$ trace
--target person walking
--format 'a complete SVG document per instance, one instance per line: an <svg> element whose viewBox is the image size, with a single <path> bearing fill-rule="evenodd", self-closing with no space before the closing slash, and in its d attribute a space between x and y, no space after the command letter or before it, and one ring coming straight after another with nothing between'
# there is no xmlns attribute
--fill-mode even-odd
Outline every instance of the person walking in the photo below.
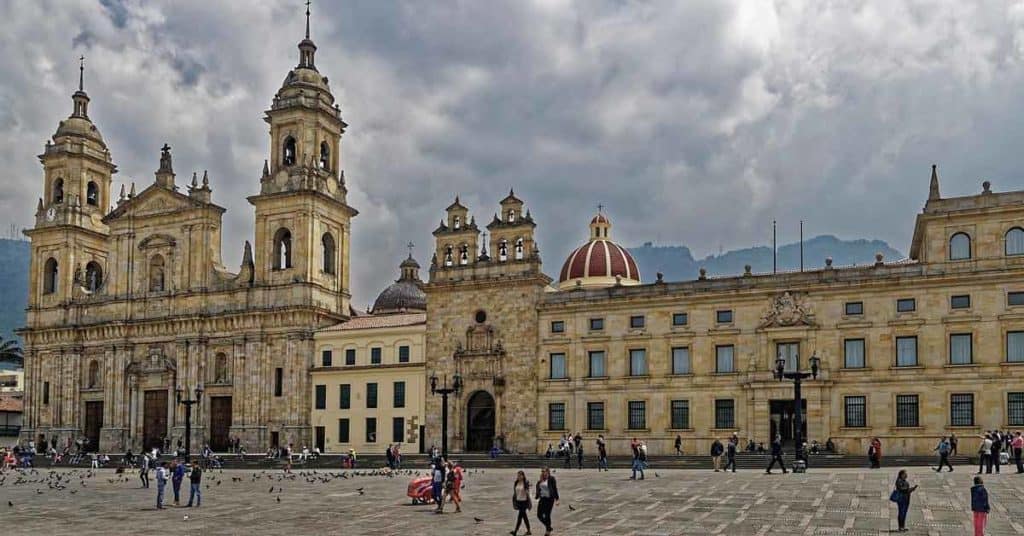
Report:
<svg viewBox="0 0 1024 536"><path fill-rule="evenodd" d="M1024 463L1022 463L1022 451L1024 451L1024 437L1020 431L1017 431L1010 445L1014 456L1018 474L1024 473Z"/></svg>
<svg viewBox="0 0 1024 536"><path fill-rule="evenodd" d="M191 471L189 475L190 483L190 491L189 500L186 506L191 508L193 505L193 500L195 500L195 507L201 507L201 490L202 470L198 461L193 458Z"/></svg>
<svg viewBox="0 0 1024 536"><path fill-rule="evenodd" d="M971 488L971 506L973 514L974 536L984 536L984 532L987 522L987 518L990 508L988 494L981 476L974 476L974 484Z"/></svg>
<svg viewBox="0 0 1024 536"><path fill-rule="evenodd" d="M911 495L918 487L917 485L911 486L907 479L907 474L906 470L899 470L894 489L890 497L891 501L896 502L898 510L897 516L898 528L898 532L907 532L906 520L909 509Z"/></svg>
<svg viewBox="0 0 1024 536"><path fill-rule="evenodd" d="M532 508L532 504L530 496L530 485L523 470L517 471L512 500L514 509L517 511L517 516L515 528L509 533L513 536L517 535L521 524L525 524L526 531L524 535L532 535L531 531L527 511Z"/></svg>
<svg viewBox="0 0 1024 536"><path fill-rule="evenodd" d="M157 494L157 509L164 509L163 505L165 493L165 488L168 476L167 466L167 462L162 462L156 471L156 481L158 489Z"/></svg>
<svg viewBox="0 0 1024 536"><path fill-rule="evenodd" d="M546 528L545 536L551 535L552 530L552 523L551 516L554 506L558 504L559 500L556 479L550 475L550 470L546 467L541 470L540 479L537 484L535 497L538 501L538 518Z"/></svg>
<svg viewBox="0 0 1024 536"><path fill-rule="evenodd" d="M986 469L987 474L991 474L994 466L996 475L1000 473L1002 444L1003 442L1002 435L1001 435L998 430L992 432L992 443L988 465Z"/></svg>
<svg viewBox="0 0 1024 536"><path fill-rule="evenodd" d="M784 475L787 473L782 456L782 448L781 435L777 434L771 445L771 454L772 458L770 463L766 470L766 474L771 474L771 471L777 461L782 470Z"/></svg>
<svg viewBox="0 0 1024 536"><path fill-rule="evenodd" d="M175 459L172 464L172 486L174 497L174 506L179 506L180 492L181 485L185 475L185 467L183 461Z"/></svg>
<svg viewBox="0 0 1024 536"><path fill-rule="evenodd" d="M734 438L728 442L726 446L726 456L727 462L724 471L728 472L731 466L732 472L736 473L736 458L738 439Z"/></svg>
<svg viewBox="0 0 1024 536"><path fill-rule="evenodd" d="M598 469L599 471L603 468L607 473L608 469L607 450L606 446L606 442L602 435L599 435L597 441L596 439L598 454Z"/></svg>
<svg viewBox="0 0 1024 536"><path fill-rule="evenodd" d="M932 450L939 452L938 453L940 457L938 467L934 470L937 472L941 472L944 464L948 467L950 472L954 470L949 461L949 457L951 450L951 446L949 440L945 437L943 437L935 449Z"/></svg>
<svg viewBox="0 0 1024 536"><path fill-rule="evenodd" d="M952 456L956 456L958 452L958 440L955 433L951 433L949 438L950 448L951 446L950 455Z"/></svg>
<svg viewBox="0 0 1024 536"><path fill-rule="evenodd" d="M564 454L565 454L564 461L564 468L571 468L574 451L574 443L570 440L566 440Z"/></svg>
<svg viewBox="0 0 1024 536"><path fill-rule="evenodd" d="M644 480L644 463L639 443L634 443L632 450L633 454L632 464L631 468L632 472L630 479L635 480L637 479L637 474L639 471L639 479Z"/></svg>
<svg viewBox="0 0 1024 536"><path fill-rule="evenodd" d="M712 461L714 472L720 472L721 457L724 450L723 445L718 438L715 438L710 447L710 454Z"/></svg>
<svg viewBox="0 0 1024 536"><path fill-rule="evenodd" d="M452 462L445 462L446 477L445 478L444 493L450 502L454 503L456 508L456 513L461 513L461 497L460 493L461 479ZM442 512L443 510L443 500L442 502Z"/></svg>
<svg viewBox="0 0 1024 536"><path fill-rule="evenodd" d="M682 448L682 439L681 435L677 434L677 435L674 442L674 447L677 454L678 455L683 455Z"/></svg>
<svg viewBox="0 0 1024 536"><path fill-rule="evenodd" d="M868 454L872 469L877 469L881 467L880 463L882 454L881 443L880 439L878 437L874 437L870 443Z"/></svg>
<svg viewBox="0 0 1024 536"><path fill-rule="evenodd" d="M576 444L576 454L577 464L578 470L582 470L583 466L584 458L584 452L582 443Z"/></svg>
<svg viewBox="0 0 1024 536"><path fill-rule="evenodd" d="M149 478L148 473L150 469L151 461L148 453L145 453L140 456L139 469L139 475L143 488L149 489Z"/></svg>
<svg viewBox="0 0 1024 536"><path fill-rule="evenodd" d="M989 469L989 473L991 473L991 456L992 440L990 434L986 434L982 436L982 440L978 450L979 458L979 466L977 474L982 474L986 467L986 465Z"/></svg>
<svg viewBox="0 0 1024 536"><path fill-rule="evenodd" d="M443 487L445 480L445 471L444 464L440 457L435 460L435 461L432 473L432 490L436 505L435 513L443 513L444 492Z"/></svg>

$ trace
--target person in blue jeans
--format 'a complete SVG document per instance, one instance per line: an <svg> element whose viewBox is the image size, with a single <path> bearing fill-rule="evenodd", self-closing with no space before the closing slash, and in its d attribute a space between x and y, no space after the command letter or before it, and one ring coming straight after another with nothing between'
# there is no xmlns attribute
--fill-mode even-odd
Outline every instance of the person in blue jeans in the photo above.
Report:
<svg viewBox="0 0 1024 536"><path fill-rule="evenodd" d="M177 460L173 462L172 469L172 485L174 497L174 505L179 507L181 485L185 475L185 465L183 460Z"/></svg>
<svg viewBox="0 0 1024 536"><path fill-rule="evenodd" d="M156 473L156 480L158 492L157 495L157 509L162 509L164 508L163 504L168 474L167 463L163 462L157 470Z"/></svg>
<svg viewBox="0 0 1024 536"><path fill-rule="evenodd" d="M192 469L189 476L190 480L190 495L187 507L193 507L193 500L195 500L195 507L201 507L201 489L202 470L196 460L192 460Z"/></svg>
<svg viewBox="0 0 1024 536"><path fill-rule="evenodd" d="M898 532L905 532L909 530L905 526L910 504L910 496L918 487L917 485L911 486L907 479L907 472L904 470L900 470L895 484L895 488L891 498L897 504L898 512Z"/></svg>
<svg viewBox="0 0 1024 536"><path fill-rule="evenodd" d="M444 498L443 485L445 481L445 472L444 463L441 458L437 458L435 461L432 473L432 490L434 499L437 506L435 512L438 513L443 513L443 504Z"/></svg>

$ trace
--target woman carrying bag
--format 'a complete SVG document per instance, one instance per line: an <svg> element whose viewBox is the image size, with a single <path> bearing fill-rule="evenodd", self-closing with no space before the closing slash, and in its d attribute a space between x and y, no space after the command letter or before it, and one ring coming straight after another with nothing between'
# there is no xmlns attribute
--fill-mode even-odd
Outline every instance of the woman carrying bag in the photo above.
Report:
<svg viewBox="0 0 1024 536"><path fill-rule="evenodd" d="M540 479L536 486L536 497L538 500L538 518L544 525L546 529L545 536L550 535L552 531L551 516L553 508L559 501L559 496L557 488L556 479L551 475L549 468L542 468Z"/></svg>
<svg viewBox="0 0 1024 536"><path fill-rule="evenodd" d="M904 470L900 470L893 490L890 496L891 501L896 502L898 509L898 532L907 532L906 521L910 503L910 495L918 488L917 484L911 487L907 479L907 472Z"/></svg>
<svg viewBox="0 0 1024 536"><path fill-rule="evenodd" d="M509 533L513 536L516 536L521 524L525 523L526 530L525 535L532 535L527 513L532 507L530 495L530 485L526 478L525 474L522 470L518 471L514 485L514 491L512 499L513 507L518 513L515 529Z"/></svg>

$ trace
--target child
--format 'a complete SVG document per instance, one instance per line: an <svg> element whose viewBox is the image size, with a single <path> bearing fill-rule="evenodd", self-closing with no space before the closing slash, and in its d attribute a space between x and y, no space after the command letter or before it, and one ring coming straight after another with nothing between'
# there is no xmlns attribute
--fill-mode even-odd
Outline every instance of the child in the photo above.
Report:
<svg viewBox="0 0 1024 536"><path fill-rule="evenodd" d="M975 536L984 536L984 532L987 521L987 516L990 509L987 491L980 476L974 477L974 485L971 489L971 504L973 513L974 529Z"/></svg>

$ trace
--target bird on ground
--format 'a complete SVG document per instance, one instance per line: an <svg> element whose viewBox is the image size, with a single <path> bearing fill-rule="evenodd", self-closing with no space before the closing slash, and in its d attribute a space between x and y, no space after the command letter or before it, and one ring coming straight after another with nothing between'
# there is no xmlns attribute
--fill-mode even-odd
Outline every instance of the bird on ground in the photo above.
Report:
<svg viewBox="0 0 1024 536"><path fill-rule="evenodd" d="M15 504L11 501L8 501L8 505L9 507L13 507L14 505Z"/></svg>
<svg viewBox="0 0 1024 536"><path fill-rule="evenodd" d="M280 503L281 501L280 497L278 497L280 496L276 497L276 502Z"/></svg>
<svg viewBox="0 0 1024 536"><path fill-rule="evenodd" d="M484 522L486 520L476 517L473 518L476 524L480 524Z"/></svg>
<svg viewBox="0 0 1024 536"><path fill-rule="evenodd" d="M576 509L573 505L569 504L568 507L570 511L575 511Z"/></svg>

